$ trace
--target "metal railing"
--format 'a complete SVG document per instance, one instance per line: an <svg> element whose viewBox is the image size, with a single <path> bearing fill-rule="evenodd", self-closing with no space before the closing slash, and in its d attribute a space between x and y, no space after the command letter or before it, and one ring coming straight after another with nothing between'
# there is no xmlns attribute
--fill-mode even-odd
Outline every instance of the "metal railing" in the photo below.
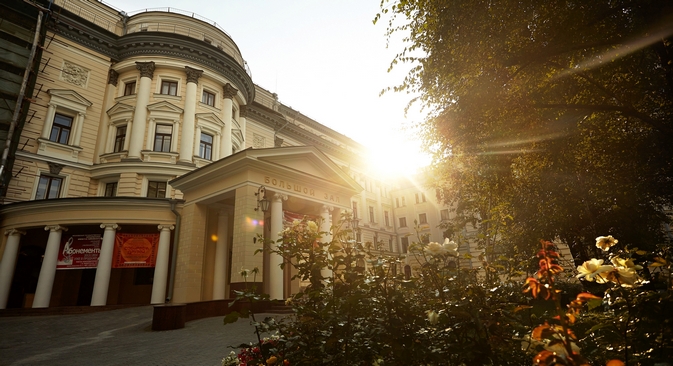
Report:
<svg viewBox="0 0 673 366"><path fill-rule="evenodd" d="M127 14L129 16L137 15L138 14L148 12L165 12L178 14L186 16L202 21L211 25L217 28L231 39L233 39L218 23L195 13L175 8L167 7L162 7L158 8L148 8L134 11Z"/></svg>
<svg viewBox="0 0 673 366"><path fill-rule="evenodd" d="M78 16L79 17L97 25L109 31L118 35L121 35L121 28L118 24L118 21L114 22L114 23L108 20L103 17L96 14L79 6L72 2L67 0L55 0L54 3L64 9ZM105 5L109 6L108 4Z"/></svg>

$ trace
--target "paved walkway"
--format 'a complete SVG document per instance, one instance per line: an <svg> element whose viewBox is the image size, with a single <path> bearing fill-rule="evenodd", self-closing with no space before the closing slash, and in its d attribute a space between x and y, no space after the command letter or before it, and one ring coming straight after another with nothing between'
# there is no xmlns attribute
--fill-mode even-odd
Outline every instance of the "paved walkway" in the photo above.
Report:
<svg viewBox="0 0 673 366"><path fill-rule="evenodd" d="M151 331L152 307L146 306L86 314L50 316L0 317L0 365L187 365L219 365L222 358L232 350L229 346L247 343L256 339L249 319L240 319L235 323L224 326L222 316L187 322L184 329L156 332ZM259 320L273 314L259 314L255 316Z"/></svg>

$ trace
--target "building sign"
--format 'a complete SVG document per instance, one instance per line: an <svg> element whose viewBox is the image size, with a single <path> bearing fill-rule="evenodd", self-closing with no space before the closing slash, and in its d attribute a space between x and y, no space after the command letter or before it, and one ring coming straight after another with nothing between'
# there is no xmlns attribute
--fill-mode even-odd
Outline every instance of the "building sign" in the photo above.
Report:
<svg viewBox="0 0 673 366"><path fill-rule="evenodd" d="M96 268L101 249L102 238L100 234L86 234L78 235L64 236L60 244L57 265L57 269L77 269Z"/></svg>
<svg viewBox="0 0 673 366"><path fill-rule="evenodd" d="M264 178L264 184L287 191L289 193L302 194L307 195L313 197L318 197L330 202L340 203L340 197L336 195L325 192L316 194L316 189L309 187L303 185L272 177L266 176Z"/></svg>
<svg viewBox="0 0 673 366"><path fill-rule="evenodd" d="M112 268L135 268L154 267L156 262L156 258L159 240L159 233L153 234L142 234L116 233L115 240Z"/></svg>

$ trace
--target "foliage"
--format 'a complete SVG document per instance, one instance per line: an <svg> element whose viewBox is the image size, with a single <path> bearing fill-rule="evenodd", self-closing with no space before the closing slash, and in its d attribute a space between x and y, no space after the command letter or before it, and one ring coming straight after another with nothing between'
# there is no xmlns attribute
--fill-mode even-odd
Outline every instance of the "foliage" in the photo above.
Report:
<svg viewBox="0 0 673 366"><path fill-rule="evenodd" d="M666 311L673 305L672 254L668 246L651 252L618 245L618 240L611 236L596 238L596 248L608 255L609 266L603 259L591 259L577 268L577 277L586 280L586 290L559 281L564 270L558 262L559 256L553 243L544 241L536 256L538 271L526 280L522 291L521 282L497 267L484 262L484 267L477 269L464 268L456 243L447 239L443 243L418 241L409 246L409 256L387 256L371 247L371 243L356 243L354 231L345 225L334 227L331 241L322 241L328 233L318 231L318 223L305 219L296 221L282 232L282 238L268 248L272 255L281 255L307 287L286 301L293 307L294 315L277 322L270 318L252 324L265 331L276 330L276 336L259 340L257 344L241 345L239 354L233 353L223 360L223 365L293 364L364 365L557 365L563 366L640 364L647 365L668 361L673 355L672 316ZM249 293L240 292L239 300L256 301ZM531 293L533 300L526 298L524 293ZM347 214L342 222L350 222Z"/></svg>
<svg viewBox="0 0 673 366"><path fill-rule="evenodd" d="M413 65L408 75L395 90L415 93L430 117L418 127L434 157L431 176L439 182L441 200L454 205L453 227L476 226L481 233L479 237L488 254L505 251L509 256L526 255L533 249L520 243L535 243L540 238L559 238L570 245L576 259L587 260L595 254L590 245L596 232L607 232L645 249L654 249L654 244L666 241L660 225L671 221L664 213L673 204L673 145L670 140L673 130L673 2L651 0L540 1L431 0L381 0L381 12L375 20L388 19L388 36L403 34L406 45L390 65L405 63Z"/></svg>

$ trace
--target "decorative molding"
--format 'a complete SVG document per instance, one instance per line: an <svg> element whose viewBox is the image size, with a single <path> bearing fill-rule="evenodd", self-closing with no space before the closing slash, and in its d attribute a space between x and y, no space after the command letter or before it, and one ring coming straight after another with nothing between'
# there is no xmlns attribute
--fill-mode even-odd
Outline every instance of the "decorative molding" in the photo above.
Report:
<svg viewBox="0 0 673 366"><path fill-rule="evenodd" d="M247 118L248 116L248 109L247 105L240 105L239 114L240 118Z"/></svg>
<svg viewBox="0 0 673 366"><path fill-rule="evenodd" d="M289 197L285 194L279 193L275 193L272 198L273 201L275 202L279 202L286 201L288 198Z"/></svg>
<svg viewBox="0 0 673 366"><path fill-rule="evenodd" d="M153 79L153 75L155 68L155 64L152 60L148 62L136 62L136 67L140 72L140 76L143 77L147 77L151 79Z"/></svg>
<svg viewBox="0 0 673 366"><path fill-rule="evenodd" d="M110 228L114 230L118 230L122 228L117 224L113 223L104 223L99 225L101 229L106 229Z"/></svg>
<svg viewBox="0 0 673 366"><path fill-rule="evenodd" d="M52 162L48 162L48 163L50 174L58 175L61 171L64 166L63 164L54 163Z"/></svg>
<svg viewBox="0 0 673 366"><path fill-rule="evenodd" d="M274 136L274 147L282 147L282 145L284 141L285 140L277 136Z"/></svg>
<svg viewBox="0 0 673 366"><path fill-rule="evenodd" d="M68 231L68 228L60 225L48 225L44 227L45 232L46 231Z"/></svg>
<svg viewBox="0 0 673 366"><path fill-rule="evenodd" d="M71 84L84 88L88 87L87 86L90 70L69 61L64 60L60 76L61 80L65 81Z"/></svg>
<svg viewBox="0 0 673 366"><path fill-rule="evenodd" d="M202 75L204 70L200 70L192 68L188 66L185 66L185 71L187 78L187 83L193 82L192 83L198 84L198 80Z"/></svg>
<svg viewBox="0 0 673 366"><path fill-rule="evenodd" d="M223 97L225 98L232 99L237 95L238 91L239 90L235 88L229 83L228 83L223 86Z"/></svg>
<svg viewBox="0 0 673 366"><path fill-rule="evenodd" d="M108 73L108 84L112 84L113 86L117 86L118 82L118 79L119 75L115 70L111 69L110 69Z"/></svg>
<svg viewBox="0 0 673 366"><path fill-rule="evenodd" d="M262 136L257 134L253 133L253 140L252 147L255 148L264 148L265 146L265 137Z"/></svg>
<svg viewBox="0 0 673 366"><path fill-rule="evenodd" d="M27 232L18 229L12 228L13 229L8 229L5 231L5 235L7 236L18 235L25 235L26 233Z"/></svg>
<svg viewBox="0 0 673 366"><path fill-rule="evenodd" d="M174 229L174 225L170 224L162 224L158 225L158 231L167 230L172 230Z"/></svg>

